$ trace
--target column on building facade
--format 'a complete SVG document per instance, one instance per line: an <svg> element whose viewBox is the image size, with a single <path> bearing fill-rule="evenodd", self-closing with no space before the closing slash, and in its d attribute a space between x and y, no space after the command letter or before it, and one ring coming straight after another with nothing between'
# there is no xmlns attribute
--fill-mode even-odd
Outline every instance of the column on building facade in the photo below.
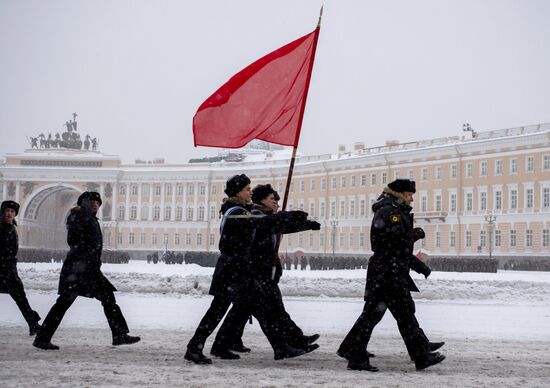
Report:
<svg viewBox="0 0 550 388"><path fill-rule="evenodd" d="M136 219L138 220L142 220L142 183L138 184L138 193L137 206Z"/></svg>
<svg viewBox="0 0 550 388"><path fill-rule="evenodd" d="M149 182L149 204L148 217L148 221L152 221L153 217L153 198L154 186L154 182Z"/></svg>
<svg viewBox="0 0 550 388"><path fill-rule="evenodd" d="M171 221L175 221L176 217L176 197L177 187L177 183L172 184L171 182L172 186L172 197L171 204L172 208L171 211L171 215L170 219Z"/></svg>
<svg viewBox="0 0 550 388"><path fill-rule="evenodd" d="M165 219L165 191L166 183L161 183L160 204L160 211L159 220L167 221Z"/></svg>
<svg viewBox="0 0 550 388"><path fill-rule="evenodd" d="M116 208L117 204L118 186L117 181L113 182L112 202L111 215L111 219L112 221L116 221L117 219Z"/></svg>
<svg viewBox="0 0 550 388"><path fill-rule="evenodd" d="M210 249L210 241L209 237L210 233L210 227L209 196L211 180L210 172L208 178L205 184L205 188L204 209L204 220L206 220L206 227L204 233L203 240L203 244L204 242L206 246L206 250L209 251Z"/></svg>
<svg viewBox="0 0 550 388"><path fill-rule="evenodd" d="M130 185L128 182L126 185L126 190L125 209L124 220L128 221L129 219L130 201Z"/></svg>
<svg viewBox="0 0 550 388"><path fill-rule="evenodd" d="M15 200L16 202L20 203L20 187L21 185L19 181L16 183L16 187Z"/></svg>
<svg viewBox="0 0 550 388"><path fill-rule="evenodd" d="M2 196L2 201L6 200L7 198L7 183L5 180L2 185L3 185Z"/></svg>
<svg viewBox="0 0 550 388"><path fill-rule="evenodd" d="M193 182L194 188L194 194L193 205L194 209L193 216L193 221L197 221L198 217L198 185L194 183Z"/></svg>
<svg viewBox="0 0 550 388"><path fill-rule="evenodd" d="M101 197L103 201L105 201L104 190L104 184L102 183L100 183L100 197ZM98 213L98 217L99 219L103 219L103 207L102 205L99 209Z"/></svg>

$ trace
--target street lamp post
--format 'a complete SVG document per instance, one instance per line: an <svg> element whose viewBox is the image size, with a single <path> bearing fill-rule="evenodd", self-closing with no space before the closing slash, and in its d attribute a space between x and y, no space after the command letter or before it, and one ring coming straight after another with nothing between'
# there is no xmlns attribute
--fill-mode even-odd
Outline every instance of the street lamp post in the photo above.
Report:
<svg viewBox="0 0 550 388"><path fill-rule="evenodd" d="M492 256L492 250L493 240L492 238L494 225L497 217L491 214L489 214L485 216L485 220L488 224L489 234L489 257L491 260Z"/></svg>
<svg viewBox="0 0 550 388"><path fill-rule="evenodd" d="M336 232L336 228L338 225L338 221L336 220L332 220L331 219L330 224L332 228L332 254L334 258L335 256L335 242Z"/></svg>

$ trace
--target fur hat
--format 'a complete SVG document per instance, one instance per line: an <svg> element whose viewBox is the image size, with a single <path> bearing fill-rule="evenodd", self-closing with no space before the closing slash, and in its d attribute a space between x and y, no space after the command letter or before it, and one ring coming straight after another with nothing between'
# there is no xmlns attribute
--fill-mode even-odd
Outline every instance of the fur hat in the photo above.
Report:
<svg viewBox="0 0 550 388"><path fill-rule="evenodd" d="M228 197L233 197L247 186L251 182L249 178L244 174L239 174L241 175L236 175L230 178L226 182L226 187L224 191Z"/></svg>
<svg viewBox="0 0 550 388"><path fill-rule="evenodd" d="M260 204L262 200L269 196L269 195L274 194L274 196L276 192L270 184L265 184L267 185L258 185L253 189L252 194L252 201L257 204Z"/></svg>
<svg viewBox="0 0 550 388"><path fill-rule="evenodd" d="M18 211L19 213L20 206L17 202L9 200L5 200L7 201L3 201L0 208L0 213L2 213L3 214L6 208L9 208L14 210L17 217Z"/></svg>
<svg viewBox="0 0 550 388"><path fill-rule="evenodd" d="M397 179L387 185L389 188L396 192L407 192L416 193L415 182L408 179Z"/></svg>
<svg viewBox="0 0 550 388"><path fill-rule="evenodd" d="M77 203L78 206L81 206L83 200L86 199L98 201L100 206L101 206L102 202L100 194L98 192L86 191L81 194L78 198Z"/></svg>

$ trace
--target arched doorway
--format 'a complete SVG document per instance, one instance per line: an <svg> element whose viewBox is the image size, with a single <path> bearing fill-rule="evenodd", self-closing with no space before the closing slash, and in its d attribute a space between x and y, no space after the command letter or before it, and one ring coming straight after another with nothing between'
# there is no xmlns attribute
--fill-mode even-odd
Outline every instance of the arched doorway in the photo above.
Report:
<svg viewBox="0 0 550 388"><path fill-rule="evenodd" d="M44 188L32 196L25 205L23 212L23 216L20 220L19 232L20 236L20 246L50 249L62 249L67 248L66 239L66 232L65 221L69 211L76 203L77 199L81 192L75 186L63 185L56 185Z"/></svg>

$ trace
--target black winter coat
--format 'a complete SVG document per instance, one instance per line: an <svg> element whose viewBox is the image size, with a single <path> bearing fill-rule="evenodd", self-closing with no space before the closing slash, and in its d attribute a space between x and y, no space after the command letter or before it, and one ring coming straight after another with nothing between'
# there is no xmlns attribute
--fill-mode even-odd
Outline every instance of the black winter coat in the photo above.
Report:
<svg viewBox="0 0 550 388"><path fill-rule="evenodd" d="M380 196L378 201L372 205L374 215L371 227L371 245L374 255L370 258L367 271L367 278L365 292L365 300L370 290L388 283L414 291L419 291L409 273L410 268L420 273L429 272L429 267L416 257L413 253L415 238L413 231L413 216L411 207L402 203L401 200L386 192Z"/></svg>
<svg viewBox="0 0 550 388"><path fill-rule="evenodd" d="M116 291L116 289L103 274L101 271L102 235L98 219L89 211L81 207L75 207L71 211L67 219L67 242L70 248L62 268L60 276L58 294L77 292L79 296L93 297L104 291Z"/></svg>
<svg viewBox="0 0 550 388"><path fill-rule="evenodd" d="M232 207L238 207L231 211L230 217L222 219L219 247L220 255L215 268L209 293L215 296L228 297L235 301L248 303L252 293L253 279L253 260L251 253L254 237L257 233L266 234L280 233L286 226L304 222L307 218L307 213L299 211L281 212L274 215L255 215L251 214L252 204L241 204L228 200L221 206L221 213L225 215Z"/></svg>
<svg viewBox="0 0 550 388"><path fill-rule="evenodd" d="M276 284L282 275L282 267L276 249L278 240L281 236L266 230L256 231L251 251L253 277L263 282L273 280ZM304 219L299 219L292 222L281 224L280 234L287 234L299 232L311 229L311 221ZM260 205L253 205L252 214L259 215L273 215L273 210ZM275 265L275 275L272 280L272 273Z"/></svg>
<svg viewBox="0 0 550 388"><path fill-rule="evenodd" d="M16 256L18 251L18 237L15 225L3 222L0 225L0 293L9 293L17 288L23 288L23 285L18 275L16 266L17 262Z"/></svg>

